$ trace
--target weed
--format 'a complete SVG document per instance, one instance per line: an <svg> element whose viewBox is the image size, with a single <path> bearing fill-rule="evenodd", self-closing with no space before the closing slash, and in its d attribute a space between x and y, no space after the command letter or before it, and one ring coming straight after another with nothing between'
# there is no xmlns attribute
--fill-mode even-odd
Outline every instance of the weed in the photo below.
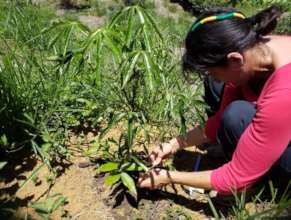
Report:
<svg viewBox="0 0 291 220"><path fill-rule="evenodd" d="M64 197L60 194L54 194L56 195L49 196L43 201L34 202L29 206L32 208L36 211L39 216L46 220L52 219L50 218L51 214L61 207L67 202L65 197Z"/></svg>

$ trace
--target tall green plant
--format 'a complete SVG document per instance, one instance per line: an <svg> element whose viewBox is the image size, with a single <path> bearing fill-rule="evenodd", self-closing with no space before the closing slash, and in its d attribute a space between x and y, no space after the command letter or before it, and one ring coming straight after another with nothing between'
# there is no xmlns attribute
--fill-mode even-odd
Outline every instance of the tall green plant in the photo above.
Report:
<svg viewBox="0 0 291 220"><path fill-rule="evenodd" d="M137 193L135 183L137 179L137 171L142 171L146 172L149 170L143 161L146 158L142 158L134 148L134 141L138 129L135 118L139 116L133 113L128 113L128 115L124 114L114 118L110 121L109 125L113 126L112 125L126 117L128 118L127 127L127 132L120 135L119 140L109 139L105 142L107 143L101 147L103 158L106 162L99 166L98 171L101 173L108 173L105 179L105 184L110 186L114 185L118 183L122 183L132 194L136 195ZM108 127L102 131L100 137L102 137L109 127ZM116 149L112 152L111 148Z"/></svg>
<svg viewBox="0 0 291 220"><path fill-rule="evenodd" d="M190 106L194 109L198 107L199 99L197 94L184 82L179 74L179 62L175 54L168 47L169 41L163 37L154 19L149 11L138 5L126 7L120 11L109 21L107 25L96 30L89 32L81 44L79 48L72 50L79 53L72 53L72 59L79 59L85 66L89 66L91 74L89 86L96 96L108 103L107 108L107 112L117 113L130 111L137 112L141 115L149 122L166 121L180 119L185 122L183 118Z"/></svg>
<svg viewBox="0 0 291 220"><path fill-rule="evenodd" d="M47 164L58 156L69 153L64 147L66 135L68 130L72 124L68 118L76 111L76 106L72 106L68 105L68 99L63 98L65 94L71 94L72 89L71 86L74 82L79 81L76 76L78 69L76 65L70 66L68 61L71 53L70 47L77 41L71 39L72 33L75 26L85 33L87 29L78 23L74 23L58 24L64 28L57 36L50 32L47 28L51 14L45 9L37 8L39 11L34 8L31 4L12 0L11 5L0 3L0 7L7 16L1 17L0 23L2 30L0 34L1 41L0 45L1 49L0 60L0 100L2 104L0 114L0 136L7 138L6 144L1 143L1 155L3 150L10 154L17 151L29 145ZM43 136L48 133L53 137L49 140ZM82 108L86 105L82 103L78 107ZM49 56L57 54L58 61L55 56ZM86 111L81 109L82 112Z"/></svg>

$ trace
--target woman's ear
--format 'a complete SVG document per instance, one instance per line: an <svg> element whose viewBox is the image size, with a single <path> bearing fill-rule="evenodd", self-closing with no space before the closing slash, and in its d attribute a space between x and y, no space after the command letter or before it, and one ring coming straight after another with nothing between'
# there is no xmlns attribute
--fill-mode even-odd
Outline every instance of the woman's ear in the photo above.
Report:
<svg viewBox="0 0 291 220"><path fill-rule="evenodd" d="M228 54L227 57L229 67L233 69L241 69L244 64L244 58L242 54L238 52L232 52Z"/></svg>

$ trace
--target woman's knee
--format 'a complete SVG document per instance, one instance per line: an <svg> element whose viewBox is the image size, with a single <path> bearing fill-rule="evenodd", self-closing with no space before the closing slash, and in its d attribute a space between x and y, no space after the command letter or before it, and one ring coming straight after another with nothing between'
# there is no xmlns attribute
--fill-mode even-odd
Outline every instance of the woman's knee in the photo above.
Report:
<svg viewBox="0 0 291 220"><path fill-rule="evenodd" d="M242 134L251 121L255 114L256 110L255 105L249 102L241 100L233 102L227 106L221 118L220 124L220 128L218 129L217 136L217 140L222 146L227 159L230 159L237 145L239 139Z"/></svg>
<svg viewBox="0 0 291 220"><path fill-rule="evenodd" d="M237 100L228 105L225 110L221 118L220 124L222 129L228 131L233 132L237 135L234 136L240 136L246 128L251 122L256 112L256 110L255 105L249 102L242 100Z"/></svg>

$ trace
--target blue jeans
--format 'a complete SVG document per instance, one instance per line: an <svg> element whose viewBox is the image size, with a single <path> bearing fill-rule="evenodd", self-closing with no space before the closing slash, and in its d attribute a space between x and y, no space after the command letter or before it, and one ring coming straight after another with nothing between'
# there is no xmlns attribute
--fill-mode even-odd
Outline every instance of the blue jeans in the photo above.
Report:
<svg viewBox="0 0 291 220"><path fill-rule="evenodd" d="M243 100L236 100L229 104L226 108L222 115L220 123L220 127L217 132L217 140L222 146L224 153L226 156L227 160L230 160L240 137L244 131L251 122L256 112L256 108L254 104ZM204 82L205 92L205 100L209 107L207 111L208 116L215 114L218 110L220 106L220 102L223 94L224 83L219 83L214 81L211 77L207 77ZM277 179L283 177L288 180L291 180L291 142L279 159L273 166L269 172L270 175ZM290 124L291 127L291 121Z"/></svg>

